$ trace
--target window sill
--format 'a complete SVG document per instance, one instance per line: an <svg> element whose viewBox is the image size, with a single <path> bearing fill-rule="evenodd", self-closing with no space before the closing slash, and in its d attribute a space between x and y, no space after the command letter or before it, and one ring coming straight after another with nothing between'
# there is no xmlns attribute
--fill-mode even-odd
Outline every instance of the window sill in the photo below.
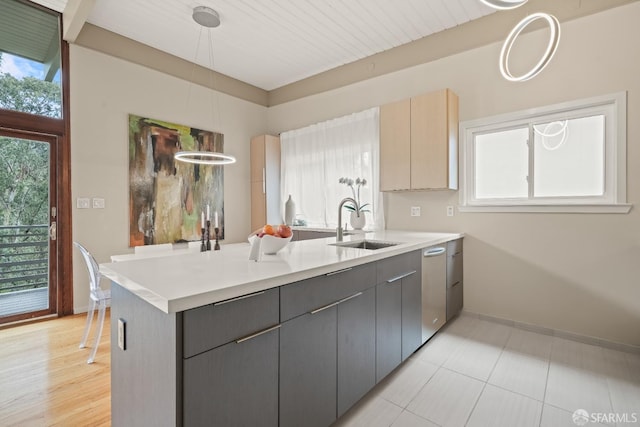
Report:
<svg viewBox="0 0 640 427"><path fill-rule="evenodd" d="M459 212L480 213L488 213L492 212L497 213L581 213L628 214L632 207L632 204L574 204L570 205L476 205L458 206Z"/></svg>

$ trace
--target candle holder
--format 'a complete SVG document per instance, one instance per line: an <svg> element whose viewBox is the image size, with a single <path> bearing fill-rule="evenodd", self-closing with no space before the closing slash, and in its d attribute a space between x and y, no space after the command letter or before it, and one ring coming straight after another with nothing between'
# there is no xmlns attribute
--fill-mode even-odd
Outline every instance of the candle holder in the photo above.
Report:
<svg viewBox="0 0 640 427"><path fill-rule="evenodd" d="M211 250L210 233L210 227L211 223L210 220L207 220L206 223L206 250L209 251Z"/></svg>
<svg viewBox="0 0 640 427"><path fill-rule="evenodd" d="M205 241L205 227L201 228L201 242L200 251L203 252L207 250L206 248Z"/></svg>
<svg viewBox="0 0 640 427"><path fill-rule="evenodd" d="M215 227L214 229L215 235L215 241L214 250L220 250L219 239L219 227Z"/></svg>

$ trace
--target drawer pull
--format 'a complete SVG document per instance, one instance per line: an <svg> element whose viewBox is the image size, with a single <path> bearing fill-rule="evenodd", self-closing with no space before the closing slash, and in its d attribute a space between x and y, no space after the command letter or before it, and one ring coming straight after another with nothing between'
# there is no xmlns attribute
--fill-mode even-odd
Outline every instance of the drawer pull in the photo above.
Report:
<svg viewBox="0 0 640 427"><path fill-rule="evenodd" d="M327 276L327 277L343 273L352 270L351 266L350 268L347 268L340 270L324 274Z"/></svg>
<svg viewBox="0 0 640 427"><path fill-rule="evenodd" d="M260 291L260 292L249 294L223 301L215 303L212 305L217 306L222 305L233 302L256 296L262 295L266 292L264 291Z"/></svg>
<svg viewBox="0 0 640 427"><path fill-rule="evenodd" d="M239 339L235 341L238 345L239 344L257 337L259 336L267 333L280 328L282 324L278 324L273 326L245 337Z"/></svg>
<svg viewBox="0 0 640 427"><path fill-rule="evenodd" d="M412 275L416 273L417 271L415 270L398 276L387 280L387 283L392 283L407 277Z"/></svg>
<svg viewBox="0 0 640 427"><path fill-rule="evenodd" d="M320 312L338 305L342 303L362 295L362 291L352 295L324 306L314 310L309 313L311 314L316 314Z"/></svg>

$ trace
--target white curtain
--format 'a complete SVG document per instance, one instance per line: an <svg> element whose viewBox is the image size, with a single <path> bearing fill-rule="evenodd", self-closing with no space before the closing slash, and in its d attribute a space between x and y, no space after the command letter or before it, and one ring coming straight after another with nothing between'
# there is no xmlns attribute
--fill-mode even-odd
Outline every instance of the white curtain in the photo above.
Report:
<svg viewBox="0 0 640 427"><path fill-rule="evenodd" d="M341 177L366 179L367 185L360 188L360 204L368 203L370 212L366 212L367 224L366 229L384 229L382 197L379 191L379 111L377 107L364 111L299 129L281 133L281 200L286 201L290 194L296 205L296 219L306 221L307 227L334 228L338 226L338 204L344 197L352 197L351 188L338 182ZM343 224L349 221L349 211L344 210L342 214Z"/></svg>

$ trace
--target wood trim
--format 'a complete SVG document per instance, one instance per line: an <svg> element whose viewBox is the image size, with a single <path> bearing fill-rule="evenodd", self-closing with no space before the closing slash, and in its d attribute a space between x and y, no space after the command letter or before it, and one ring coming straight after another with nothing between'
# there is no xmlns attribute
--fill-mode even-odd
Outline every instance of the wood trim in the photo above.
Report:
<svg viewBox="0 0 640 427"><path fill-rule="evenodd" d="M28 113L0 109L0 126L3 130L20 133L23 137L48 141L55 138L55 171L56 181L50 184L56 187L55 198L57 210L57 224L58 236L56 248L57 254L57 269L51 272L56 278L57 307L56 311L59 316L73 314L73 279L72 212L70 136L70 104L69 44L60 37L61 61L62 103L62 119L33 115ZM32 313L29 317L34 314L46 315L47 313ZM20 320L12 318L6 321Z"/></svg>
<svg viewBox="0 0 640 427"><path fill-rule="evenodd" d="M71 174L70 99L69 44L61 38L61 68L64 132L58 143L58 168L57 172L58 204L58 303L58 314L61 316L73 314L73 264L72 205Z"/></svg>
<svg viewBox="0 0 640 427"><path fill-rule="evenodd" d="M40 116L34 121L34 114L25 113L23 112L0 109L0 122L4 128L11 129L18 129L29 132L43 134L51 134L61 136L64 134L64 124L62 119Z"/></svg>

